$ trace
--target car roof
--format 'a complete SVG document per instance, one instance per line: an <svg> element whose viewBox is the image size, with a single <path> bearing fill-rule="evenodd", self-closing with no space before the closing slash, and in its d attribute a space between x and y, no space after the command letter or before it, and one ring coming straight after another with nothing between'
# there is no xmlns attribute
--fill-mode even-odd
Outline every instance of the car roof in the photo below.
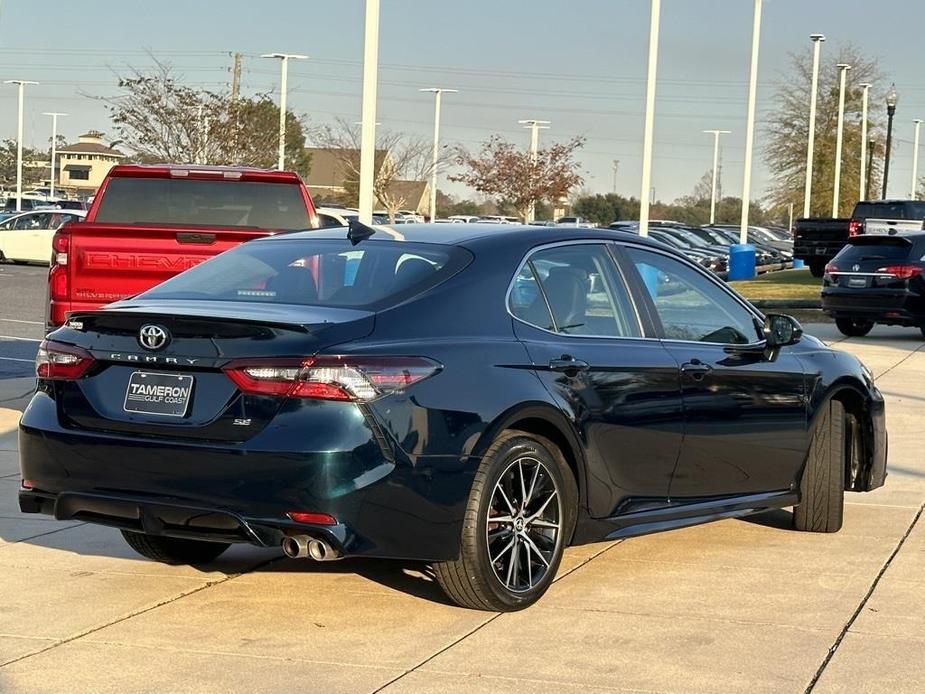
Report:
<svg viewBox="0 0 925 694"><path fill-rule="evenodd" d="M663 249L665 245L622 230L591 228L534 226L530 225L466 224L424 224L381 225L369 225L375 232L369 239L447 245L464 245L468 247L509 244L526 247L566 241L595 240L632 240ZM346 235L342 227L280 234L253 241L258 243L284 239L344 239Z"/></svg>

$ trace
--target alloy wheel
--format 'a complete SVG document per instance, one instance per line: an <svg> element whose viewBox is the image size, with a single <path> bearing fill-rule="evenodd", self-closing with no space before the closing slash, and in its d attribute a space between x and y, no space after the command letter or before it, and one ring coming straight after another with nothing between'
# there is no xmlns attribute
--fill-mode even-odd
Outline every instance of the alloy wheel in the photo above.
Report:
<svg viewBox="0 0 925 694"><path fill-rule="evenodd" d="M496 578L506 590L517 593L529 591L541 582L549 570L559 544L562 518L561 495L555 480L544 463L534 457L524 456L513 461L500 476L493 490L487 515L486 530L489 560Z"/></svg>

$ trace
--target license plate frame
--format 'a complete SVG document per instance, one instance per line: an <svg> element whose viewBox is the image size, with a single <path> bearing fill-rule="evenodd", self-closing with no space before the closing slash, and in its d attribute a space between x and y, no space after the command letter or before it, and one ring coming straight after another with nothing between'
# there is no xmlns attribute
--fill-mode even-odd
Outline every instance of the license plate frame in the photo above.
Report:
<svg viewBox="0 0 925 694"><path fill-rule="evenodd" d="M845 279L847 279L846 286L853 289L866 288L870 286L870 278L862 276L850 276Z"/></svg>
<svg viewBox="0 0 925 694"><path fill-rule="evenodd" d="M126 413L178 418L185 417L189 409L195 380L192 375L144 371L139 370L132 373L129 378L123 403L123 409Z"/></svg>

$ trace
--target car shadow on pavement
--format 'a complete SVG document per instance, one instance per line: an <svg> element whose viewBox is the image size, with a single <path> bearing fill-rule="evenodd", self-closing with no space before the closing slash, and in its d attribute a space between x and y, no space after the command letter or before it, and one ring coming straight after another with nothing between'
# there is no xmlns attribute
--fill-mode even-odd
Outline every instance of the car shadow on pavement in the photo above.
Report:
<svg viewBox="0 0 925 694"><path fill-rule="evenodd" d="M344 581L353 583L351 575L372 582L389 589L444 605L453 605L436 582L430 565L422 562L395 560L352 558L326 562L318 562L308 559L292 559L282 557L258 568L255 573L307 574L306 579L317 575L334 576L344 576Z"/></svg>
<svg viewBox="0 0 925 694"><path fill-rule="evenodd" d="M750 523L776 529L790 530L793 526L793 512L783 509L775 509L742 517L740 520Z"/></svg>

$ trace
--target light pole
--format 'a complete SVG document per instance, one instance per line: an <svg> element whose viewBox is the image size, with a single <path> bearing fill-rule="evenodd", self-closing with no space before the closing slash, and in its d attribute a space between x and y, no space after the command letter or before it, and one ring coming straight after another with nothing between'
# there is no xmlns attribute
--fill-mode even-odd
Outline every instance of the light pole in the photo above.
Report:
<svg viewBox="0 0 925 694"><path fill-rule="evenodd" d="M811 203L814 149L817 96L821 45L825 40L825 35L816 33L809 36L813 44L813 58L811 84L810 107L807 150L806 175L804 190L803 218L811 217Z"/></svg>
<svg viewBox="0 0 925 694"><path fill-rule="evenodd" d="M840 184L842 156L846 79L847 71L851 69L850 65L840 62L837 66L839 70L839 95L836 140L834 183L833 190L832 217L837 219L838 215L840 192Z"/></svg>
<svg viewBox="0 0 925 694"><path fill-rule="evenodd" d="M639 235L644 237L648 236L653 138L658 49L660 14L660 0L651 0L650 29L647 74L646 101L641 182Z"/></svg>
<svg viewBox="0 0 925 694"><path fill-rule="evenodd" d="M530 146L531 160L534 168L537 162L539 135L539 129L549 129L550 121L532 119L518 120L523 127L531 129L531 142ZM535 216L535 200L530 205L527 216L526 223L533 223Z"/></svg>
<svg viewBox="0 0 925 694"><path fill-rule="evenodd" d="M739 242L741 246L747 244L747 234L748 230L752 165L757 87L758 58L759 54L761 16L762 12L762 0L755 0L754 5L753 30L747 115L745 153L741 223ZM754 266L752 262L752 269L749 277L754 276Z"/></svg>
<svg viewBox="0 0 925 694"><path fill-rule="evenodd" d="M617 177L620 160L613 160L612 164L613 178L613 192L616 196L617 192Z"/></svg>
<svg viewBox="0 0 925 694"><path fill-rule="evenodd" d="M59 117L63 117L70 114L58 112L44 112L43 115L50 116L52 120L51 161L50 188L49 197L53 199L55 191L56 171L55 165L56 155L57 123Z"/></svg>
<svg viewBox="0 0 925 694"><path fill-rule="evenodd" d="M373 190L375 175L376 106L378 79L379 9L380 5L379 0L366 0L365 19L362 110L359 196L359 221L364 224L372 224L373 202Z"/></svg>
<svg viewBox="0 0 925 694"><path fill-rule="evenodd" d="M22 197L23 140L24 100L24 87L27 85L38 85L38 82L26 80L5 80L5 84L14 84L18 85L18 123L17 146L17 178L16 211L21 211Z"/></svg>
<svg viewBox="0 0 925 694"><path fill-rule="evenodd" d="M709 134L714 134L714 140L713 164L712 173L711 199L710 214L710 224L715 224L715 212L717 185L718 164L719 154L719 140L721 134L731 134L730 130L704 130L703 132Z"/></svg>
<svg viewBox="0 0 925 694"><path fill-rule="evenodd" d="M862 91L861 143L860 158L859 191L859 201L863 201L866 197L867 181L866 163L867 157L868 105L869 107L869 95L870 83L861 83Z"/></svg>
<svg viewBox="0 0 925 694"><path fill-rule="evenodd" d="M287 100L288 64L289 59L308 59L308 55L277 53L261 54L262 58L280 59L281 63L280 101L279 142L278 170L283 170L285 167L285 147Z"/></svg>
<svg viewBox="0 0 925 694"><path fill-rule="evenodd" d="M892 83L886 98L888 121L887 134L884 157L884 172L881 199L886 199L887 195L887 190L892 138L892 126L898 100L898 95L895 88L895 83Z"/></svg>
<svg viewBox="0 0 925 694"><path fill-rule="evenodd" d="M920 127L923 121L920 119L915 119L914 122L915 126L914 133L913 159L912 172L911 198L916 201L917 195L918 184L917 180L918 160L918 155L920 136Z"/></svg>
<svg viewBox="0 0 925 694"><path fill-rule="evenodd" d="M433 93L435 97L434 132L432 171L432 179L430 195L430 206L429 210L431 224L436 219L438 170L439 156L439 138L441 106L441 97L443 93L458 93L458 90L441 88L423 88L418 91Z"/></svg>

